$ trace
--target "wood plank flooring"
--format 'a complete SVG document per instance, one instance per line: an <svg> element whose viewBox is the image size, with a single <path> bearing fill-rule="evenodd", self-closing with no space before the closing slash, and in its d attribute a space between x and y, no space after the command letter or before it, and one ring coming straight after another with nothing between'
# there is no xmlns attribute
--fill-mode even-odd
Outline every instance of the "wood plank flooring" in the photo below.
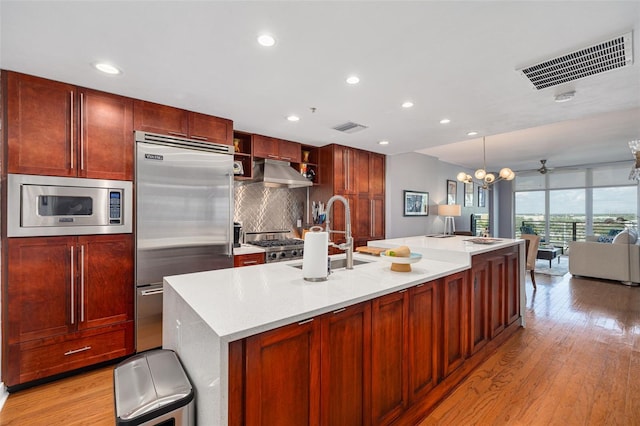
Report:
<svg viewBox="0 0 640 426"><path fill-rule="evenodd" d="M614 283L575 278L568 275L558 277L536 274L537 292L533 293L531 283L527 280L526 327L515 334L423 420L420 426L437 425L640 425L640 288L631 288ZM112 366L67 379L11 394L0 414L0 425L114 425Z"/></svg>

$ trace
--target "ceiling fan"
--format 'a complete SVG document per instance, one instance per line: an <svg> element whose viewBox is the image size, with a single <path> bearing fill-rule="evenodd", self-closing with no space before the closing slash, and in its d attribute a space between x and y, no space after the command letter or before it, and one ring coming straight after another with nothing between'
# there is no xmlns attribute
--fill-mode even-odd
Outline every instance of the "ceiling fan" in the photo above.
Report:
<svg viewBox="0 0 640 426"><path fill-rule="evenodd" d="M538 172L543 175L548 173L552 171L553 170L552 168L548 168L546 165L547 160L545 159L540 159L541 167L537 169Z"/></svg>

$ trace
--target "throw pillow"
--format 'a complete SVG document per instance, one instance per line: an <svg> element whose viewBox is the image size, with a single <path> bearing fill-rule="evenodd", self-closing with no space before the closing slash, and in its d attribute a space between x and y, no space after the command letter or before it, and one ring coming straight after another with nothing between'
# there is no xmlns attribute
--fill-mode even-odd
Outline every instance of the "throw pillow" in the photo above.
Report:
<svg viewBox="0 0 640 426"><path fill-rule="evenodd" d="M613 236L606 236L602 235L598 237L597 242L606 243L612 243L615 237Z"/></svg>

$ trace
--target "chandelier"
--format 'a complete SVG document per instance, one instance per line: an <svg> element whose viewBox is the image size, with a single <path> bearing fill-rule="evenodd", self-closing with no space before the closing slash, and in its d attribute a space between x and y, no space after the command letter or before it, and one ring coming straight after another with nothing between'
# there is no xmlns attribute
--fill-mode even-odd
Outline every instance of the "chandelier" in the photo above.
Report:
<svg viewBox="0 0 640 426"><path fill-rule="evenodd" d="M483 188L486 189L491 185L501 180L513 180L515 177L515 173L510 168L506 167L500 170L497 179L494 173L488 172L486 166L486 146L485 137L483 137L483 168L477 169L474 174L476 179L474 181L473 177L465 172L461 172L457 174L457 180L466 183L470 183L475 182Z"/></svg>

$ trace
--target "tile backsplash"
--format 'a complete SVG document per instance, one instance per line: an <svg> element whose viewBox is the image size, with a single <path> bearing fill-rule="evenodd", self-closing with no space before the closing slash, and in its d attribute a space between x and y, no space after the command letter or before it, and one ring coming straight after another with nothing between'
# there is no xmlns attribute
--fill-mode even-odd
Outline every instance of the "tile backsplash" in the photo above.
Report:
<svg viewBox="0 0 640 426"><path fill-rule="evenodd" d="M297 224L297 220L305 217L306 188L270 188L261 183L249 183L235 182L235 204L234 221L241 223L245 232L269 231L278 230L294 230Z"/></svg>

